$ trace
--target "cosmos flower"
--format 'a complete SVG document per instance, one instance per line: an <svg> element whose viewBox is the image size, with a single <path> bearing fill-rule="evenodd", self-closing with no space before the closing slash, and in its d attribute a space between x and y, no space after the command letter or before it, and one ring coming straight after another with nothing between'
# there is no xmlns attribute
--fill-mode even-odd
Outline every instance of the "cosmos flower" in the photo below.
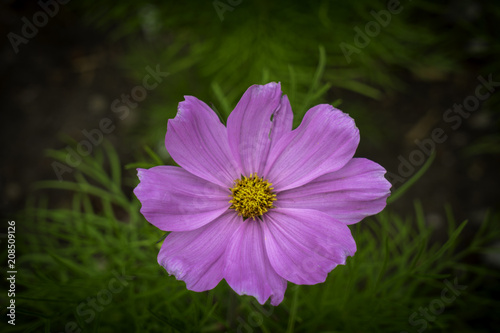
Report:
<svg viewBox="0 0 500 333"><path fill-rule="evenodd" d="M264 85L254 85L247 90L227 120L227 127L222 124L213 110L195 97L187 96L179 105L176 117L168 121L165 143L168 152L179 166L159 166L148 169L138 169L139 184L133 191L142 204L141 212L148 221L159 229L171 232L164 241L158 256L158 261L168 273L185 282L188 289L199 292L213 289L223 278L238 294L252 295L263 305L269 297L272 305L277 305L283 300L288 281L298 284L317 284L325 281L329 272L355 253L356 245L348 226L382 210L390 193L390 183L384 178L385 168L365 158L352 158L359 143L359 132L350 116L327 104L316 105L306 113L300 126L292 130L293 114L287 96L282 94L279 82Z"/></svg>

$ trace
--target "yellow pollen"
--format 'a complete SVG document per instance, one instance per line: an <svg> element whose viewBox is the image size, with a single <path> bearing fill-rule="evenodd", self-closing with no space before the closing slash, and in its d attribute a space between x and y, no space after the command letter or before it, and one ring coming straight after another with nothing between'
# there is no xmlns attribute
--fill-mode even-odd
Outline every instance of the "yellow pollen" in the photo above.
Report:
<svg viewBox="0 0 500 333"><path fill-rule="evenodd" d="M236 210L240 216L241 216L245 219L252 218L254 221L256 216L257 217L262 215L272 208L274 208L273 203L276 199L276 194L271 193L273 189L272 184L262 178L260 178L255 174L250 174L250 177L241 176L241 179L236 179L234 187L230 189L233 194L229 195L233 198L228 202L232 204L230 207Z"/></svg>

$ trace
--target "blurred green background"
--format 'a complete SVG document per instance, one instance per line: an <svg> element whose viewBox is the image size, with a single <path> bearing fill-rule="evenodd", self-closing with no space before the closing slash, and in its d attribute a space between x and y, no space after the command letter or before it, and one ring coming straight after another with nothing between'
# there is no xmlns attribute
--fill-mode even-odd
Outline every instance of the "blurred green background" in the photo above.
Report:
<svg viewBox="0 0 500 333"><path fill-rule="evenodd" d="M8 325L5 307L1 332L495 332L500 325L499 244L500 82L500 4L496 1L315 1L138 1L123 3L107 1L52 1L3 1L0 7L2 45L0 56L2 106L1 241L3 275L7 276L7 221L16 220L16 326ZM249 296L237 296L224 281L212 291L197 293L186 290L183 282L171 277L155 262L163 233L145 221L132 191L137 182L135 168L174 163L164 148L166 125L185 95L193 95L206 102L225 119L249 85L280 81L293 106L296 127L310 106L328 102L353 116L361 133L361 142L356 156L369 158L386 167L394 192L385 211L351 227L358 246L357 254L332 272L325 283L313 286L289 286L283 303L279 307L262 306ZM5 279L0 299L7 307L9 284ZM159 71L156 84L143 78ZM444 139L437 143L432 133L440 129ZM462 113L453 110L462 104Z"/></svg>

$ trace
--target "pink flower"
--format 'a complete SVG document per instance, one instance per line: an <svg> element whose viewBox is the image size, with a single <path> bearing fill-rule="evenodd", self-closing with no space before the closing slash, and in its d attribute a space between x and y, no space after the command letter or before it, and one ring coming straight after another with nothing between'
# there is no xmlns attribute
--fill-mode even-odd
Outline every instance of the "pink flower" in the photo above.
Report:
<svg viewBox="0 0 500 333"><path fill-rule="evenodd" d="M292 131L293 114L287 96L282 94L279 82L263 85L254 85L247 90L228 119L226 128L207 104L189 95L179 105L177 117L168 121L165 144L170 155L182 167L158 166L147 170L138 168L139 184L134 191L142 204L141 212L150 223L162 230L172 232L166 237L157 260L169 273L184 281L188 289L198 292L213 289L223 278L239 294L253 295L262 305L270 297L272 306L282 302L288 281L298 284L315 284L324 282L329 272L355 253L356 245L348 226L380 211L385 207L391 184L384 178L385 168L367 159L353 157L359 142L359 132L352 117L327 104L316 105L306 113L300 126Z"/></svg>

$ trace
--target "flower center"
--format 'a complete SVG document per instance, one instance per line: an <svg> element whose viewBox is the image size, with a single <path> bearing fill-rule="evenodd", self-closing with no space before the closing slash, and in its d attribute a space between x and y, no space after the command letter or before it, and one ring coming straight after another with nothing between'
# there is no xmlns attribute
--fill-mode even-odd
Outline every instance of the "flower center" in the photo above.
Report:
<svg viewBox="0 0 500 333"><path fill-rule="evenodd" d="M276 194L272 193L273 188L269 182L259 177L255 174L251 174L250 177L243 176L239 179L234 180L235 185L230 189L232 193L231 195L232 199L228 202L232 204L230 207L236 210L241 217L242 215L244 219L251 218L254 220L256 216L260 216L267 212L269 209L274 208L273 203L276 199Z"/></svg>

